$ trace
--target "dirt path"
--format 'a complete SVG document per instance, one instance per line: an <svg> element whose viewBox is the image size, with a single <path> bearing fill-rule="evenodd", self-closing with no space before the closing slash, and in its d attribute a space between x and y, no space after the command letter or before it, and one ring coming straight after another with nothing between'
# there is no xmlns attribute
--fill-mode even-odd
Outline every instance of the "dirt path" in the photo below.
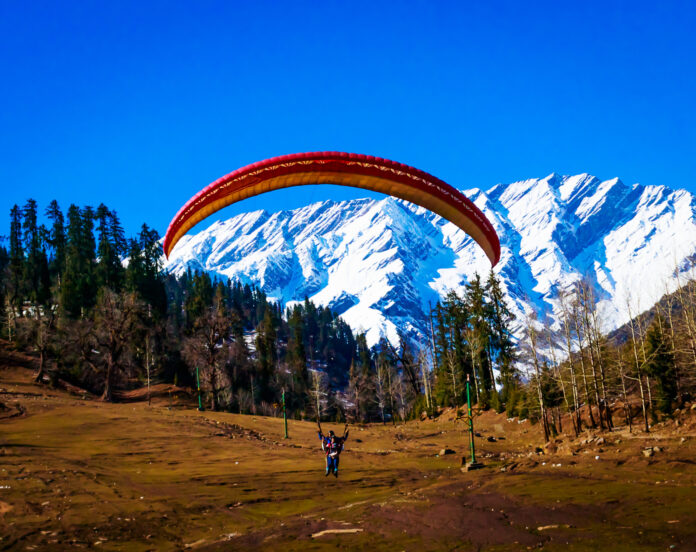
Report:
<svg viewBox="0 0 696 552"><path fill-rule="evenodd" d="M613 542L612 550L696 550L695 438L685 430L685 442L671 431L644 437L615 433L602 444L571 441L560 446L565 452L541 455L533 452L540 441L537 428L489 412L478 419L479 453L487 468L465 474L460 471L460 457L467 452L466 435L453 420L414 422L399 426L354 427L341 462L341 478L325 478L314 424L290 421L290 440L283 440L282 420L176 408L169 410L164 401L149 408L146 403L105 404L32 385L30 370L16 366L0 368L0 401L11 410L20 407L24 415L0 420L0 550L250 550L280 547L284 550L354 549L425 550L595 550L600 543ZM650 458L640 452L648 445L662 449ZM445 444L459 454L437 456Z"/></svg>

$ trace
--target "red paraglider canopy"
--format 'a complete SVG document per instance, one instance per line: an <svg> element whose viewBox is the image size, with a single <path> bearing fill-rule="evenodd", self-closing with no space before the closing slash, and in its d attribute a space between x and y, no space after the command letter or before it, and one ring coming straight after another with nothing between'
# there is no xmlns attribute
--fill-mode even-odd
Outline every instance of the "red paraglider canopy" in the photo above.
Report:
<svg viewBox="0 0 696 552"><path fill-rule="evenodd" d="M482 248L494 267L500 257L500 246L498 237L491 223L473 203L461 193L441 180L421 170L396 162L371 156L338 152L315 152L294 154L276 157L245 166L213 182L189 200L180 210L169 225L163 244L164 253L168 257L176 244L187 231L209 215L231 204L249 197L287 187L318 184L335 184L369 189L406 200L424 207L449 220L470 235Z"/></svg>

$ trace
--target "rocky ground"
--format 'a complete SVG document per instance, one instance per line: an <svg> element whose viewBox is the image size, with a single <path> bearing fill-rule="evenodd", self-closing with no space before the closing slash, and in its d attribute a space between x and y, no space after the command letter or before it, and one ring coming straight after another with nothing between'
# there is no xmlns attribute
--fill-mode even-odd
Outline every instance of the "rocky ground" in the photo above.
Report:
<svg viewBox="0 0 696 552"><path fill-rule="evenodd" d="M484 469L462 473L462 458L469 454L464 422L446 414L435 420L351 428L338 479L324 477L323 460L313 423L289 421L290 440L283 439L282 419L196 411L184 389L157 387L150 407L141 392L122 397L121 404L105 404L77 391L56 390L32 384L31 358L3 351L0 361L0 550L249 550L275 548L290 550L348 549L517 551L522 550L696 550L696 409L689 406L648 434L623 428L610 432L563 436L544 447L540 427L489 412L476 417L478 459L484 463Z"/></svg>

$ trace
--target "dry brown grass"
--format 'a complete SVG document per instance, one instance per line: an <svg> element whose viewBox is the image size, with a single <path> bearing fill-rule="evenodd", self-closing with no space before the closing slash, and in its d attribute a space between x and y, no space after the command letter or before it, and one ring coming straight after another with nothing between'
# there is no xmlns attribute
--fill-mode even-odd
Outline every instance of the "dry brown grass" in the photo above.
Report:
<svg viewBox="0 0 696 552"><path fill-rule="evenodd" d="M446 418L397 425L354 427L341 460L340 479L325 478L314 423L289 421L290 440L284 440L281 419L195 411L185 396L178 396L178 407L168 410L168 396L162 393L149 408L145 401L109 405L31 384L31 370L13 364L0 368L0 401L13 413L19 404L23 414L0 420L0 550L62 550L84 548L107 550L243 550L280 547L285 550L343 549L440 550L597 550L611 543L612 550L690 550L696 550L696 433L687 414L679 429L667 424L648 436L617 431L605 437L605 443L580 443L588 438L561 440L554 455L533 452L542 442L539 428L489 412L477 418L479 456L487 468L465 474L460 471L460 458L469 451L463 423ZM647 445L663 448L648 459L641 452ZM439 449L452 448L459 454L437 457ZM505 438L489 443L488 437Z"/></svg>

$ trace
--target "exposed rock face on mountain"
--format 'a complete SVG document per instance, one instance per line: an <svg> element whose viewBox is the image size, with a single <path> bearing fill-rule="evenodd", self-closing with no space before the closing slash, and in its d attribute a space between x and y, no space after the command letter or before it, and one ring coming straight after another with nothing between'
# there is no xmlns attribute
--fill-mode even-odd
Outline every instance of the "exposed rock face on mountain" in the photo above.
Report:
<svg viewBox="0 0 696 552"><path fill-rule="evenodd" d="M270 214L264 211L241 214L181 240L166 265L167 270L180 273L190 267L222 277L257 283L271 296L285 303L309 298L340 313L353 329L366 331L369 344L375 344L383 334L396 344L399 330L415 341L426 339L428 306L451 289L459 290L477 272L485 279L491 264L475 243L454 225L424 209L404 201L388 198L317 203L298 209ZM493 186L485 192L478 189L462 190L489 217L501 238L502 259L495 269L508 295L508 303L517 317L516 333L520 331L526 314L534 310L556 321L558 292L584 276L595 285L605 330L612 330L628 320L628 301L634 314L647 308L667 290L675 289L677 269L687 271L696 257L696 198L688 192L659 186L624 185L619 179L602 181L590 175L552 176Z"/></svg>

